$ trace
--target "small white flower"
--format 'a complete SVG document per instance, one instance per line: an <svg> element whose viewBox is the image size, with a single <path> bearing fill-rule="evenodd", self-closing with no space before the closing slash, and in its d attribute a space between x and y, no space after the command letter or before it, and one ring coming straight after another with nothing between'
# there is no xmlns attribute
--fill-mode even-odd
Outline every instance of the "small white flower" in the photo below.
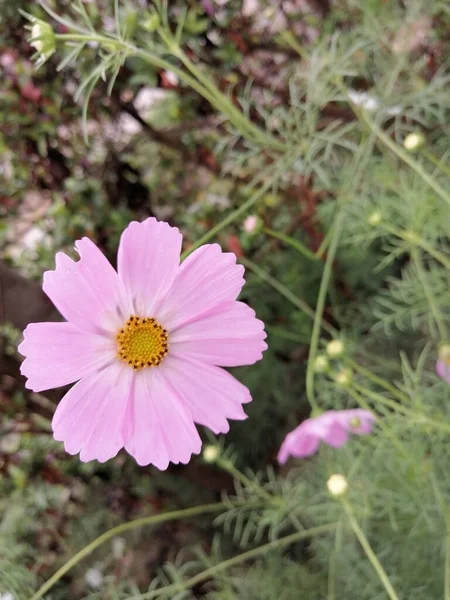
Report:
<svg viewBox="0 0 450 600"><path fill-rule="evenodd" d="M344 352L345 348L344 344L341 340L337 339L336 339L329 342L326 347L326 351L328 355L332 358L337 358L341 356Z"/></svg>
<svg viewBox="0 0 450 600"><path fill-rule="evenodd" d="M332 495L337 497L341 496L347 492L348 488L348 482L344 475L338 474L334 474L327 480L327 486L329 491Z"/></svg>
<svg viewBox="0 0 450 600"><path fill-rule="evenodd" d="M6 592L6 593L0 595L0 600L16 600L14 595L10 592Z"/></svg>

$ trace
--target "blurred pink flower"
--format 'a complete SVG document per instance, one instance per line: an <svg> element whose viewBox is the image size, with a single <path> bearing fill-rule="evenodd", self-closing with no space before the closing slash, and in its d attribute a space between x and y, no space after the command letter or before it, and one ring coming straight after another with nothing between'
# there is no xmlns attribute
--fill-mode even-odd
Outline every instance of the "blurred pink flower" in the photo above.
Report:
<svg viewBox="0 0 450 600"><path fill-rule="evenodd" d="M258 216L254 215L250 215L245 219L244 224L244 229L248 234L254 233L259 224L259 220Z"/></svg>
<svg viewBox="0 0 450 600"><path fill-rule="evenodd" d="M213 17L215 15L216 9L215 9L213 0L202 0L202 6L205 12L209 16Z"/></svg>
<svg viewBox="0 0 450 600"><path fill-rule="evenodd" d="M55 439L64 442L67 453L79 453L82 461L111 459L123 447L142 465L152 464L163 470L170 463L188 463L192 454L200 451L201 441L194 423L204 425L217 434L229 431L228 419L246 419L242 404L252 401L248 390L221 367L255 364L266 348L264 326L251 308L236 299L244 283L243 270L232 253L223 253L218 244L205 245L196 250L180 265L182 237L178 229L151 217L142 223L132 222L123 232L118 251L118 273L88 237L75 242L81 259L76 263L63 253L56 254L56 270L45 272L43 289L68 322L29 324L19 351L26 357L20 370L28 378L27 387L36 392L77 382L58 404L52 423Z"/></svg>
<svg viewBox="0 0 450 600"><path fill-rule="evenodd" d="M342 447L347 441L349 433L360 434L370 434L375 417L370 411L360 409L342 410L343 411L330 410L317 417L307 419L286 436L278 455L278 461L283 465L290 456L299 457L305 457L313 454L317 451L321 441L333 447Z"/></svg>
<svg viewBox="0 0 450 600"><path fill-rule="evenodd" d="M450 384L450 365L448 361L449 360L445 361L441 359L439 359L436 364L436 371L439 377L440 377L445 381Z"/></svg>

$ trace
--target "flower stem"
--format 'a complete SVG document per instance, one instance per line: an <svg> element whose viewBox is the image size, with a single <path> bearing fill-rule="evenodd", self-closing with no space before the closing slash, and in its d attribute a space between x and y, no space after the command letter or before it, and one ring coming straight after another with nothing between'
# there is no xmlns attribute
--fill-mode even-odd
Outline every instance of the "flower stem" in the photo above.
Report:
<svg viewBox="0 0 450 600"><path fill-rule="evenodd" d="M239 481L247 488L254 491L258 495L263 499L267 501L272 505L277 498L273 496L261 487L257 482L250 479L243 473L229 460L225 459L221 457L217 457L216 464L231 475L238 481Z"/></svg>
<svg viewBox="0 0 450 600"><path fill-rule="evenodd" d="M344 207L341 207L336 218L333 228L333 233L322 276L316 308L315 312L308 359L306 378L306 392L308 400L312 408L317 408L317 403L314 392L314 364L318 348L320 332L323 320L323 315L326 297L332 272L332 266L337 249L344 220L345 212Z"/></svg>
<svg viewBox="0 0 450 600"><path fill-rule="evenodd" d="M385 379L371 372L370 370L363 367L358 363L351 359L346 357L345 362L353 369L368 379L389 391L400 400L403 401L409 402L408 396L402 392L396 387L390 383Z"/></svg>
<svg viewBox="0 0 450 600"><path fill-rule="evenodd" d="M439 307L427 282L427 278L420 254L416 247L412 251L412 256L419 278L438 329L442 342L447 343L448 339L448 333L446 325Z"/></svg>
<svg viewBox="0 0 450 600"><path fill-rule="evenodd" d="M318 256L299 241L281 232L276 231L269 228L264 228L263 231L268 235L282 241L297 250L301 254L310 260L317 261L321 258Z"/></svg>
<svg viewBox="0 0 450 600"><path fill-rule="evenodd" d="M70 559L48 580L39 589L29 600L39 600L69 571L82 560L93 552L97 548L110 539L126 531L144 526L155 525L165 522L193 517L199 515L219 512L226 509L227 505L220 503L213 503L164 513L141 518L130 521L117 526L105 532L87 545Z"/></svg>
<svg viewBox="0 0 450 600"><path fill-rule="evenodd" d="M400 600L394 589L388 576L373 550L368 540L359 525L352 508L348 501L346 499L342 499L343 506L347 514L348 520L366 555L374 568L388 595L391 600Z"/></svg>
<svg viewBox="0 0 450 600"><path fill-rule="evenodd" d="M203 571L183 582L178 582L153 591L148 592L141 595L129 598L129 600L150 600L162 596L174 598L176 594L188 589L190 589L197 585L221 572L241 563L265 554L271 551L280 549L307 538L329 532L334 530L336 526L334 522L294 533L247 551L215 565Z"/></svg>

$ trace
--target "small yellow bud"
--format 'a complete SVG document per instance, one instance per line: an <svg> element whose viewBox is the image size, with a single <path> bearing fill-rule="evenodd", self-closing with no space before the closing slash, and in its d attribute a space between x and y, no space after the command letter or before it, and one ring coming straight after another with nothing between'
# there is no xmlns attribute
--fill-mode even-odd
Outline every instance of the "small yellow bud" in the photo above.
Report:
<svg viewBox="0 0 450 600"><path fill-rule="evenodd" d="M336 374L335 381L338 385L346 387L346 386L351 385L350 384L352 380L352 375L353 375L351 370L347 368L343 368L337 375Z"/></svg>
<svg viewBox="0 0 450 600"><path fill-rule="evenodd" d="M205 462L210 463L215 463L218 458L220 453L218 447L211 445L206 445L203 451L203 458Z"/></svg>
<svg viewBox="0 0 450 600"><path fill-rule="evenodd" d="M450 345L448 344L444 344L440 346L439 351L439 359L443 361L444 362L448 362L450 358Z"/></svg>
<svg viewBox="0 0 450 600"><path fill-rule="evenodd" d="M411 152L418 150L424 143L425 139L423 134L419 132L413 133L408 134L404 140L403 144L405 149Z"/></svg>
<svg viewBox="0 0 450 600"><path fill-rule="evenodd" d="M382 213L379 211L374 211L374 212L370 214L368 218L368 222L371 226L375 226L379 224L382 220Z"/></svg>
<svg viewBox="0 0 450 600"><path fill-rule="evenodd" d="M327 486L330 493L334 496L338 497L343 495L347 492L348 488L348 482L345 476L338 474L334 474L327 480Z"/></svg>
<svg viewBox="0 0 450 600"><path fill-rule="evenodd" d="M324 355L320 355L316 357L314 364L314 371L318 373L322 373L326 371L329 365L327 357Z"/></svg>
<svg viewBox="0 0 450 600"><path fill-rule="evenodd" d="M326 347L326 351L328 355L332 358L337 358L341 356L344 352L345 348L344 344L341 340L337 339L336 339L329 342Z"/></svg>

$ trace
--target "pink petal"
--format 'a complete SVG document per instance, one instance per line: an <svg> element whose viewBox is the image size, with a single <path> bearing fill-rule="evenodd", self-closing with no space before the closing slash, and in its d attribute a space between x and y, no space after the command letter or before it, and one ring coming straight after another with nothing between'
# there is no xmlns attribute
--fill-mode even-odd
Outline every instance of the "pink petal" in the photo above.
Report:
<svg viewBox="0 0 450 600"><path fill-rule="evenodd" d="M236 299L244 283L243 274L245 269L240 265L236 265L236 256L231 253L223 253L219 245L213 244L203 246L196 250L182 263L170 292L164 301L157 317L165 327L171 331L194 320L208 315L216 311L221 304L230 302Z"/></svg>
<svg viewBox="0 0 450 600"><path fill-rule="evenodd" d="M436 364L436 369L438 376L442 378L445 381L450 384L450 365L445 362L441 360L438 360Z"/></svg>
<svg viewBox="0 0 450 600"><path fill-rule="evenodd" d="M32 323L24 330L24 340L17 350L26 357L21 366L21 373L28 378L26 387L36 392L70 384L98 370L114 359L116 352L114 343L103 337L79 329L70 323L65 322L51 323Z"/></svg>
<svg viewBox="0 0 450 600"><path fill-rule="evenodd" d="M116 272L101 251L87 237L74 243L80 255L80 260L76 263L63 253L56 253L56 270L44 273L43 289L63 316L69 321L81 329L98 333L112 331L120 325L121 319L118 313L118 278Z"/></svg>
<svg viewBox="0 0 450 600"><path fill-rule="evenodd" d="M348 433L344 427L337 421L330 423L325 434L322 439L330 446L337 448L342 447L347 442L348 438Z"/></svg>
<svg viewBox="0 0 450 600"><path fill-rule="evenodd" d="M248 389L227 372L218 367L205 364L197 360L186 357L175 357L170 352L161 365L161 369L166 379L171 384L190 411L195 422L209 428L215 433L226 433L229 429L228 419L243 420L247 418L241 404L252 401Z"/></svg>
<svg viewBox="0 0 450 600"><path fill-rule="evenodd" d="M121 237L118 253L118 272L126 290L133 302L134 312L140 316L154 316L158 305L171 286L176 276L179 265L182 237L178 229L170 226L164 222L159 222L154 218L148 218L142 223L132 222L124 231Z"/></svg>
<svg viewBox="0 0 450 600"><path fill-rule="evenodd" d="M280 464L284 464L290 456L297 457L305 457L314 454L318 449L320 442L320 440L318 436L310 432L307 426L308 421L302 422L297 428L287 435L281 446L278 456L278 460Z"/></svg>
<svg viewBox="0 0 450 600"><path fill-rule="evenodd" d="M161 470L167 469L169 462L186 464L190 460L192 453L199 453L201 448L201 440L195 426L190 411L184 406L180 397L160 368L151 368L137 372L135 378L135 385L130 415L132 422L129 428L132 433L125 446L126 450L135 458L138 464L142 466L152 464Z"/></svg>
<svg viewBox="0 0 450 600"><path fill-rule="evenodd" d="M55 439L64 442L66 451L72 454L80 452L80 460L89 461L94 459L104 462L115 456L124 445L123 425L132 386L134 372L118 360L102 370L87 376L77 383L64 397L57 408L52 423Z"/></svg>
<svg viewBox="0 0 450 600"><path fill-rule="evenodd" d="M266 336L263 322L255 318L255 312L245 304L240 302L234 302L226 305L222 305L214 314L199 319L181 327L170 335L170 347L173 354L181 357L189 356L210 364L228 367L253 364L262 358L262 352L268 347L264 340Z"/></svg>

